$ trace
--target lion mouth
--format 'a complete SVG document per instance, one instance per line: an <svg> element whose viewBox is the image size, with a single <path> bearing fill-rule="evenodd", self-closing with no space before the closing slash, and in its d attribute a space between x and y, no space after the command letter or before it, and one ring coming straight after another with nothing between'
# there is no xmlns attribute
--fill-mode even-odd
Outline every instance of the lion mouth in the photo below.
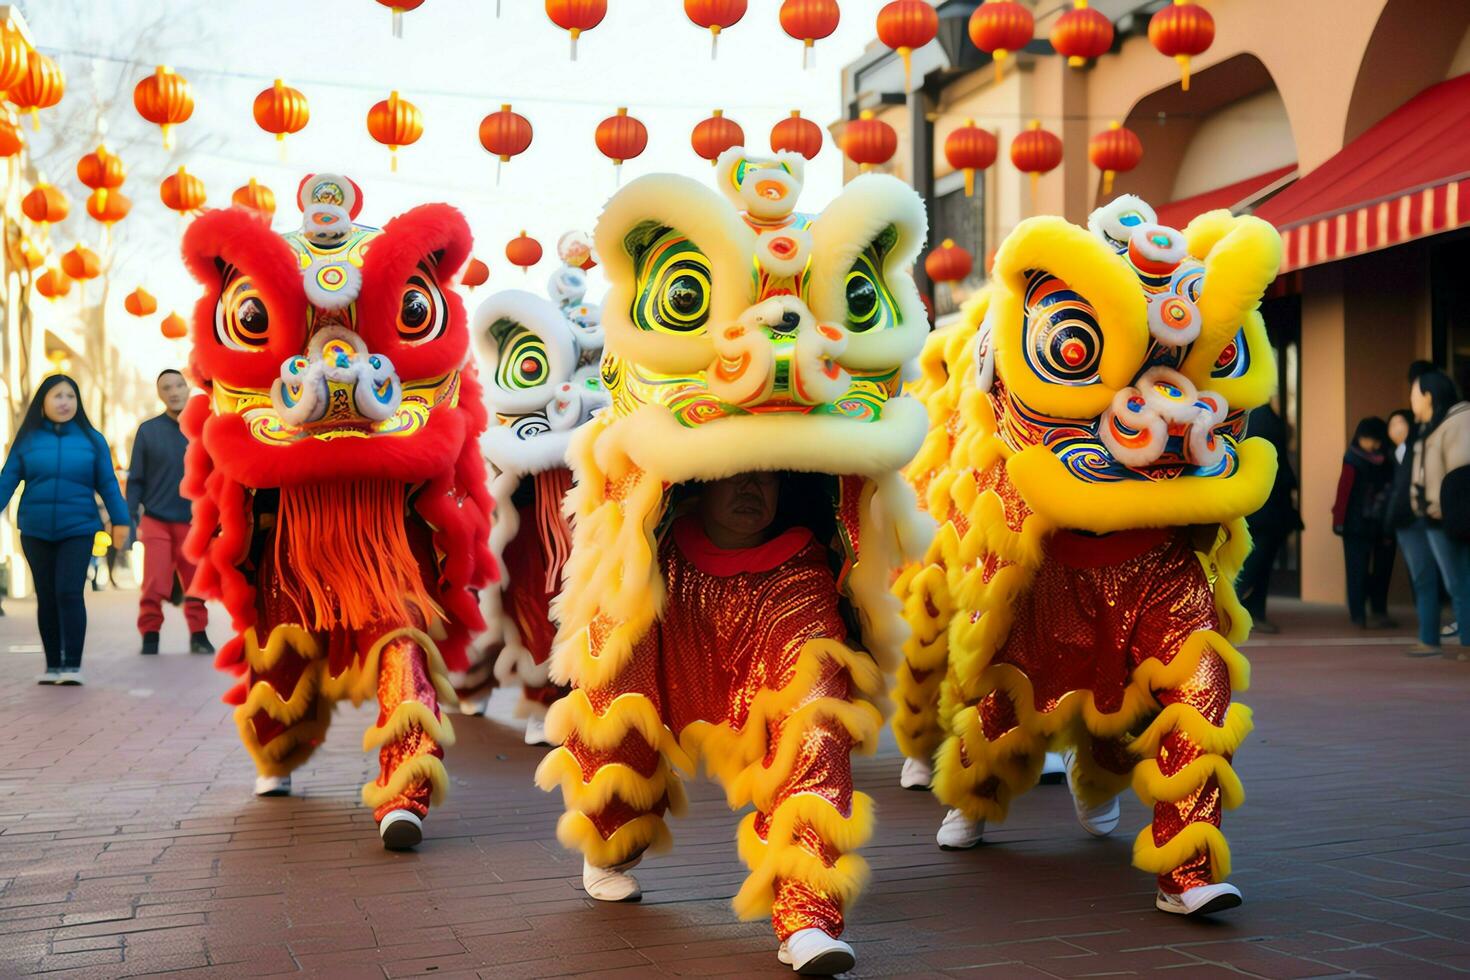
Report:
<svg viewBox="0 0 1470 980"><path fill-rule="evenodd" d="M269 390L232 388L217 381L212 388L216 414L239 416L244 420L252 437L262 444L280 446L291 445L310 440L325 442L342 439L368 439L411 436L428 427L436 408L457 406L460 387L459 371L454 371L434 378L403 382L401 398L391 415L376 420L346 413L331 415L314 422L294 424L278 413Z"/></svg>

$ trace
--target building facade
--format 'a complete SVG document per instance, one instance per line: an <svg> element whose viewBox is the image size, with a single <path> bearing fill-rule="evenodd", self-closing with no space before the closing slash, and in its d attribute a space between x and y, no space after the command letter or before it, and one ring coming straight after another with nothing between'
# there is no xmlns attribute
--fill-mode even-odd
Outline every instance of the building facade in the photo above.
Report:
<svg viewBox="0 0 1470 980"><path fill-rule="evenodd" d="M965 30L976 0L939 3L939 39L915 54L913 90L906 92L899 58L876 42L842 73L848 120L869 109L899 131L899 151L885 168L917 187L930 204L932 242L951 237L976 255L976 270L968 282L930 290L941 323L983 279L988 255L1018 221L1049 212L1079 223L1103 200L1101 173L1088 163L1087 140L1116 120L1139 134L1145 151L1137 169L1117 176L1112 192L1138 194L1159 209L1161 221L1181 227L1199 212L1223 206L1270 220L1284 234L1284 268L1263 306L1281 371L1278 409L1290 425L1304 530L1278 568L1278 589L1313 601L1341 601L1344 591L1342 555L1329 518L1343 451L1359 418L1407 406L1406 368L1415 358L1433 360L1470 388L1470 2L1450 0L1202 0L1216 20L1212 47L1192 60L1189 90L1181 89L1179 65L1150 46L1146 26L1161 0L1091 0L1116 26L1113 50L1081 68L1070 68L1046 41L1053 23L1071 4L1036 3L1036 40L997 71L990 58L973 47ZM941 152L947 134L970 119L999 136L999 160L980 175L971 199ZM1010 164L1007 151L1012 139L1034 119L1063 140L1063 162L1034 183Z"/></svg>

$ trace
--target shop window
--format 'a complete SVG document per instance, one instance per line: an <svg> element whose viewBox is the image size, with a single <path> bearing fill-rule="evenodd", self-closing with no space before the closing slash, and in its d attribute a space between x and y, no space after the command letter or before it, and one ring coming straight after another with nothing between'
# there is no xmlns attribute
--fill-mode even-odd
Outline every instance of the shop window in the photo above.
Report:
<svg viewBox="0 0 1470 980"><path fill-rule="evenodd" d="M965 197L962 173L952 173L938 179L935 184L935 194L929 214L930 226L928 248L932 248L947 239L968 250L975 259L971 275L963 283L936 285L934 292L935 314L938 318L956 312L973 290L983 283L985 276L986 245L985 236L985 172L975 174L974 195Z"/></svg>

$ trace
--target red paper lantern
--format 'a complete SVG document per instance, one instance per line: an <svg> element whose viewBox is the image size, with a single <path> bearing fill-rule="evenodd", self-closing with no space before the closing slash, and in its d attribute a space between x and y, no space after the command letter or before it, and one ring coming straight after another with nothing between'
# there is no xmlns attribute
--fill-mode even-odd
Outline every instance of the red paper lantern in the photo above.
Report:
<svg viewBox="0 0 1470 980"><path fill-rule="evenodd" d="M182 215L202 209L206 201L205 188L201 179L187 172L185 166L180 166L177 172L165 178L160 185L160 198L166 206Z"/></svg>
<svg viewBox="0 0 1470 980"><path fill-rule="evenodd" d="M884 164L892 158L897 148L897 134L889 124L876 118L871 110L863 110L857 120L850 121L845 128L842 139L843 149L848 158L859 164L862 171L867 172L872 166Z"/></svg>
<svg viewBox="0 0 1470 980"><path fill-rule="evenodd" d="M892 0L879 11L876 24L878 38L886 45L898 52L903 62L906 90L910 85L912 51L924 46L936 37L938 26L938 16L934 7L926 0Z"/></svg>
<svg viewBox="0 0 1470 980"><path fill-rule="evenodd" d="M1074 0L1074 8L1062 14L1053 26L1050 35L1051 44L1058 54L1066 56L1071 67L1081 67L1089 60L1099 57L1111 48L1114 37L1114 27L1109 18L1088 6L1088 0Z"/></svg>
<svg viewBox="0 0 1470 980"><path fill-rule="evenodd" d="M1003 77L1003 61L1011 54L1021 50L1032 40L1034 32L1034 18L1030 10L1014 0L987 0L972 13L968 25L970 38L977 48L993 55L997 82Z"/></svg>
<svg viewBox="0 0 1470 980"><path fill-rule="evenodd" d="M614 162L616 178L620 184L620 167L624 161L635 158L645 150L648 137L646 128L642 122L629 115L626 107L620 107L613 116L608 117L598 124L594 136L595 142L600 152Z"/></svg>
<svg viewBox="0 0 1470 980"><path fill-rule="evenodd" d="M800 111L794 109L787 119L782 120L773 126L770 137L770 144L773 152L787 151L799 153L808 160L813 159L819 152L824 144L823 129L815 123L801 117Z"/></svg>
<svg viewBox="0 0 1470 980"><path fill-rule="evenodd" d="M100 262L97 254L78 243L61 256L60 263L62 269L69 278L79 281L85 281L97 278L100 273Z"/></svg>
<svg viewBox="0 0 1470 980"><path fill-rule="evenodd" d="M466 265L460 279L460 285L472 289L487 282L489 277L489 269L485 262L472 257Z"/></svg>
<svg viewBox="0 0 1470 980"><path fill-rule="evenodd" d="M373 105L367 116L367 127L370 134L376 141L390 148L390 171L397 172L397 151L400 146L410 145L419 139L423 131L422 113L413 103L399 97L397 91L393 91L388 98Z"/></svg>
<svg viewBox="0 0 1470 980"><path fill-rule="evenodd" d="M548 17L559 27L569 32L571 43L571 60L575 61L577 56L577 41L582 32L595 28L605 17L607 10L606 0L546 0L545 6Z"/></svg>
<svg viewBox="0 0 1470 980"><path fill-rule="evenodd" d="M188 326L186 321L175 312L171 312L160 324L160 331L166 339L182 339L188 336Z"/></svg>
<svg viewBox="0 0 1470 980"><path fill-rule="evenodd" d="M1057 136L1041 128L1040 120L1033 120L1026 129L1013 140L1010 149L1011 160L1018 170L1030 174L1032 202L1034 207L1037 187L1040 175L1049 172L1061 163L1063 152L1062 141Z"/></svg>
<svg viewBox="0 0 1470 980"><path fill-rule="evenodd" d="M744 145L745 138L742 128L735 122L723 116L723 110L715 109L710 117L697 124L691 135L691 143L696 154L714 164L721 153L732 147Z"/></svg>
<svg viewBox="0 0 1470 980"><path fill-rule="evenodd" d="M526 150L532 142L533 136L532 126L525 117L512 111L510 104L503 104L499 110L484 117L479 127L479 139L484 149L497 157L496 179L498 184L502 165Z"/></svg>
<svg viewBox="0 0 1470 980"><path fill-rule="evenodd" d="M25 73L29 61L30 47L20 33L14 29L6 22L0 25L0 94L13 87Z"/></svg>
<svg viewBox="0 0 1470 980"><path fill-rule="evenodd" d="M747 11L747 0L684 0L684 7L687 17L696 25L709 30L711 37L711 57L713 61L717 56L717 45L719 34L737 23Z"/></svg>
<svg viewBox="0 0 1470 980"><path fill-rule="evenodd" d="M528 236L523 229L520 234L506 245L505 253L508 261L525 271L537 264L541 260L543 252L542 247L538 241Z"/></svg>
<svg viewBox="0 0 1470 980"><path fill-rule="evenodd" d="M52 107L60 101L65 91L65 77L58 65L51 58L32 49L28 54L25 70L6 91L6 97L21 110L30 112L34 129L39 129L39 109Z"/></svg>
<svg viewBox="0 0 1470 980"><path fill-rule="evenodd" d="M42 225L60 222L69 215L69 202L65 195L52 185L40 183L22 199L21 205L23 213L32 221Z"/></svg>
<svg viewBox="0 0 1470 980"><path fill-rule="evenodd" d="M780 24L788 35L803 42L803 69L808 68L813 61L810 57L815 41L826 38L834 32L840 22L840 8L835 0L783 0L779 13Z"/></svg>
<svg viewBox="0 0 1470 980"><path fill-rule="evenodd" d="M259 184L253 176L246 184L236 189L232 195L232 205L255 211L268 219L273 215L276 208L276 201L274 193L269 187Z"/></svg>
<svg viewBox="0 0 1470 980"><path fill-rule="evenodd" d="M974 192L974 179L976 171L989 168L995 161L998 153L998 140L994 134L977 126L973 119L966 119L965 125L954 130L946 138L943 149L946 159L951 167L964 173L966 197L972 197Z"/></svg>
<svg viewBox="0 0 1470 980"><path fill-rule="evenodd" d="M87 154L80 158L76 166L77 177L82 184L92 190L109 190L119 188L126 180L126 171L121 159L100 144L96 151Z"/></svg>
<svg viewBox="0 0 1470 980"><path fill-rule="evenodd" d="M86 200L85 207L89 216L106 226L110 226L126 218L130 212L132 203L130 198L116 190L99 189L93 192Z"/></svg>
<svg viewBox="0 0 1470 980"><path fill-rule="evenodd" d="M128 294L124 301L124 308L130 314L136 317L142 317L150 315L157 311L157 303L155 298L142 287L138 287L132 292Z"/></svg>
<svg viewBox="0 0 1470 980"><path fill-rule="evenodd" d="M1190 0L1175 0L1172 4L1157 11L1150 20L1148 31L1149 40L1160 53L1175 59L1181 70L1182 89L1188 92L1190 76L1190 58L1206 51L1212 44L1215 34L1214 19L1209 12Z"/></svg>
<svg viewBox="0 0 1470 980"><path fill-rule="evenodd" d="M194 106L190 83L167 66L158 66L154 74L145 78L138 83L134 91L134 106L144 119L161 127L164 148L169 149L172 145L171 127L183 123L191 117Z"/></svg>
<svg viewBox="0 0 1470 980"><path fill-rule="evenodd" d="M969 275L973 267L973 258L967 250L957 245L950 239L945 239L939 247L931 251L925 258L924 265L928 277L935 283L952 283L961 281Z"/></svg>
<svg viewBox="0 0 1470 980"><path fill-rule="evenodd" d="M306 126L310 118L308 101L301 91L285 85L278 77L272 86L261 91L255 98L252 109L254 118L258 126L269 133L273 133L278 141L284 143L286 135L297 133Z"/></svg>
<svg viewBox="0 0 1470 980"><path fill-rule="evenodd" d="M0 158L6 158L16 155L25 147L25 140L19 128L8 119L0 118Z"/></svg>
<svg viewBox="0 0 1470 980"><path fill-rule="evenodd" d="M35 285L38 292L48 300L54 300L67 295L71 288L71 281L63 271L54 267L49 267L35 279Z"/></svg>
<svg viewBox="0 0 1470 980"><path fill-rule="evenodd" d="M1103 171L1104 177L1103 195L1111 194L1115 174L1132 170L1142 160L1143 146L1137 134L1113 120L1107 129L1093 136L1089 142L1089 159L1094 166Z"/></svg>
<svg viewBox="0 0 1470 980"><path fill-rule="evenodd" d="M420 7L425 0L375 0L382 6L390 7L392 14L392 33L395 38L402 38L402 14L407 11L411 11Z"/></svg>

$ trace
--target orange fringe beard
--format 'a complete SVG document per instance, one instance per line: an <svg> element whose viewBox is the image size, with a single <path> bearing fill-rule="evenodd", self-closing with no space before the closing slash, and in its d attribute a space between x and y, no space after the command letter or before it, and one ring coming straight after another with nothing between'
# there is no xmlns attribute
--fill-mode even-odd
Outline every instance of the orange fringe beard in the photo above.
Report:
<svg viewBox="0 0 1470 980"><path fill-rule="evenodd" d="M408 624L424 628L443 613L428 593L405 531L406 487L401 483L385 480L318 484L281 488L274 549L282 592L296 607L305 626L314 630Z"/></svg>

